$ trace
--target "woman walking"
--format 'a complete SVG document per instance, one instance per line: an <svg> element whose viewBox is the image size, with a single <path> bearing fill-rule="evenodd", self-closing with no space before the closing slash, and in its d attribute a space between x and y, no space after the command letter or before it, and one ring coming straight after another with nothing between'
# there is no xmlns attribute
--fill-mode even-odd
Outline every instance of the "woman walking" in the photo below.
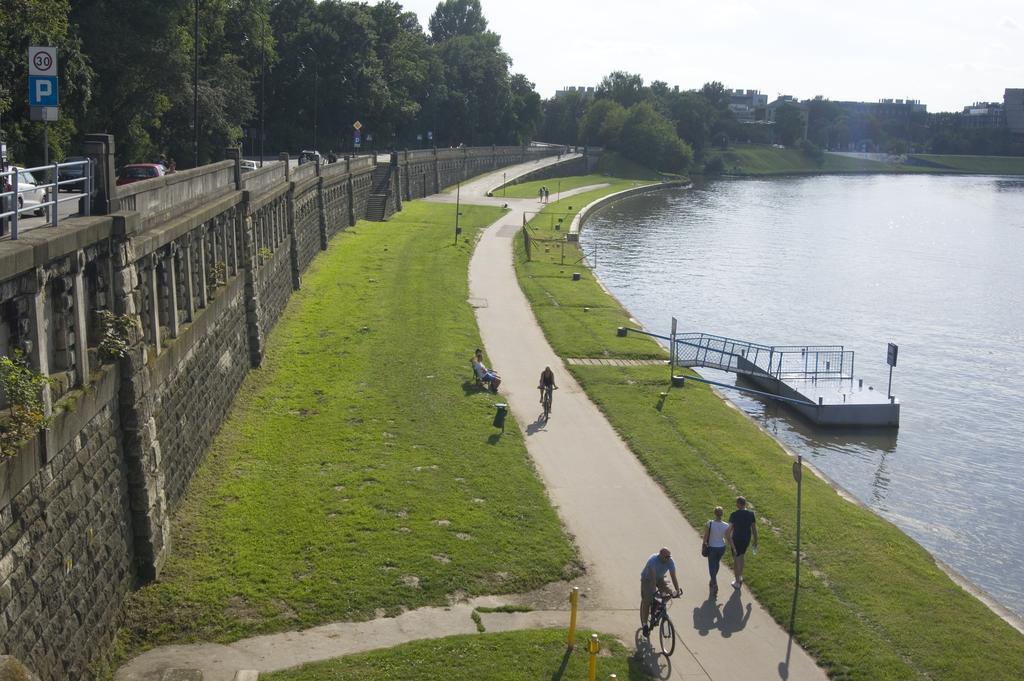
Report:
<svg viewBox="0 0 1024 681"><path fill-rule="evenodd" d="M709 520L705 528L703 543L707 550L708 567L710 576L710 589L712 593L717 593L718 589L717 580L721 560L726 549L725 534L730 525L722 520L723 508L718 505L714 510L715 519Z"/></svg>

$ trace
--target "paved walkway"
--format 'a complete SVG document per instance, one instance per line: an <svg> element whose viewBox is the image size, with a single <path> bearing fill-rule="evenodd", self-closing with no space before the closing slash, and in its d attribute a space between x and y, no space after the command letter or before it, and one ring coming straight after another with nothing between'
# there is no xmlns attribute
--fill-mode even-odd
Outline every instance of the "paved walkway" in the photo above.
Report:
<svg viewBox="0 0 1024 681"><path fill-rule="evenodd" d="M477 317L488 354L503 376L503 392L527 434L526 445L569 532L574 535L588 570L589 589L581 603L580 626L606 632L633 646L655 676L662 679L759 681L764 679L825 680L826 675L747 594L728 587L731 575L724 566L719 578L722 589L718 598L708 598L706 564L699 554L700 539L565 370L546 341L517 282L512 265L512 242L521 224L523 210L537 210L537 200L484 197L502 179L501 171L462 185L463 202L496 205L507 203L513 210L483 233L470 265L470 296L478 302ZM255 637L230 644L198 644L160 647L138 656L117 671L116 681L159 681L165 669L201 669L205 681L232 681L236 670L274 671L301 664L418 640L477 631L469 615L475 607L517 601L511 596L480 598L446 608L423 608L395 617L355 623L334 623L301 631ZM671 607L680 642L671 660L653 654L638 632L639 576L644 560L664 544L673 549L685 595ZM488 632L567 625L564 610L524 613L495 613L481 615ZM550 424L542 423L535 385L543 365L554 367L559 387ZM553 160L528 163L504 170L509 179ZM454 195L437 195L430 200L454 202ZM747 569L758 569L754 558Z"/></svg>
<svg viewBox="0 0 1024 681"><path fill-rule="evenodd" d="M545 339L516 280L512 259L512 243L522 222L522 211L534 209L535 200L469 198L484 195L489 183L486 178L462 189L464 202L509 204L512 211L486 230L478 243L470 267L470 297L486 303L475 310L489 359L503 376L502 390L515 416L527 433L526 445L569 532L575 536L594 585L587 602L589 608L617 610L638 608L640 573L645 559L664 545L674 551L685 595L673 607L682 645L673 656L672 679L827 679L826 675L802 649L792 645L788 636L745 590L735 591L728 585L732 574L722 568L719 597L708 597L706 564L700 555L700 538L565 369ZM555 396L553 414L548 425L541 420L536 387L539 374L546 364L555 369L559 390ZM609 631L628 641L634 640L635 624L627 631ZM749 560L748 570L757 571L757 559Z"/></svg>

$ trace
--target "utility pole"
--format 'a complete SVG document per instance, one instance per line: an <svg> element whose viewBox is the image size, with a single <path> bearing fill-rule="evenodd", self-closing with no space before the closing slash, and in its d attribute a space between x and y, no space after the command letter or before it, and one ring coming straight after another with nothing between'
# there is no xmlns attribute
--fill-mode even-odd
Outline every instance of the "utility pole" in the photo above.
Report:
<svg viewBox="0 0 1024 681"><path fill-rule="evenodd" d="M198 60L199 38L199 0L194 0L194 51L193 96L193 167L198 167Z"/></svg>
<svg viewBox="0 0 1024 681"><path fill-rule="evenodd" d="M260 14L261 28L261 43L260 47L261 63L260 88L259 138L259 166L263 168L264 146L264 124L265 102L265 65L266 21L262 14Z"/></svg>

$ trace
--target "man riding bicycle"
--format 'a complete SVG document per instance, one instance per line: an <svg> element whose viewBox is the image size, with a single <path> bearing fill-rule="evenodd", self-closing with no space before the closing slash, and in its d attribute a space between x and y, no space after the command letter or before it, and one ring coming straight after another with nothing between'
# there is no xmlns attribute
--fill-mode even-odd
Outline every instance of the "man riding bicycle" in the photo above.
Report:
<svg viewBox="0 0 1024 681"><path fill-rule="evenodd" d="M662 547L658 553L653 555L647 560L641 576L641 603L640 612L643 629L643 634L646 638L650 633L650 613L651 605L657 592L665 592L677 596L681 593L676 574L676 568L669 549ZM670 590L666 581L666 575L670 575L675 591Z"/></svg>
<svg viewBox="0 0 1024 681"><path fill-rule="evenodd" d="M541 373L538 388L540 392L540 403L543 404L545 399L545 395L547 392L550 400L553 396L552 391L557 388L553 372L548 365Z"/></svg>

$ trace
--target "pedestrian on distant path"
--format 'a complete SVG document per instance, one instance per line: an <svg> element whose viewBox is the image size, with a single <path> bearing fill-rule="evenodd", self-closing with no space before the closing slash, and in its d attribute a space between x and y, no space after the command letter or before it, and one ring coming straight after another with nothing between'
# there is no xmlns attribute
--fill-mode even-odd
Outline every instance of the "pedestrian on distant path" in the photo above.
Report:
<svg viewBox="0 0 1024 681"><path fill-rule="evenodd" d="M640 614L645 638L649 634L650 610L655 594L659 591L679 594L681 590L678 583L675 564L668 548L662 547L658 553L654 554L647 560L641 575L641 601ZM666 580L666 575L670 575L676 592L669 590Z"/></svg>
<svg viewBox="0 0 1024 681"><path fill-rule="evenodd" d="M718 592L717 576L720 567L720 563L726 548L725 535L730 525L723 521L723 509L720 505L714 508L714 519L708 521L704 531L703 543L707 550L707 557L710 580L709 586L712 594Z"/></svg>
<svg viewBox="0 0 1024 681"><path fill-rule="evenodd" d="M729 520L729 526L725 534L725 539L731 548L734 559L735 580L730 584L736 589L740 589L742 585L746 549L752 544L753 551L756 555L758 539L755 514L746 508L748 504L743 496L737 496L736 501L737 510L731 513Z"/></svg>
<svg viewBox="0 0 1024 681"><path fill-rule="evenodd" d="M545 203L549 203L550 191L545 185L544 190L544 201Z"/></svg>
<svg viewBox="0 0 1024 681"><path fill-rule="evenodd" d="M539 202L543 203L544 199L544 188L542 185L538 190L538 198Z"/></svg>

